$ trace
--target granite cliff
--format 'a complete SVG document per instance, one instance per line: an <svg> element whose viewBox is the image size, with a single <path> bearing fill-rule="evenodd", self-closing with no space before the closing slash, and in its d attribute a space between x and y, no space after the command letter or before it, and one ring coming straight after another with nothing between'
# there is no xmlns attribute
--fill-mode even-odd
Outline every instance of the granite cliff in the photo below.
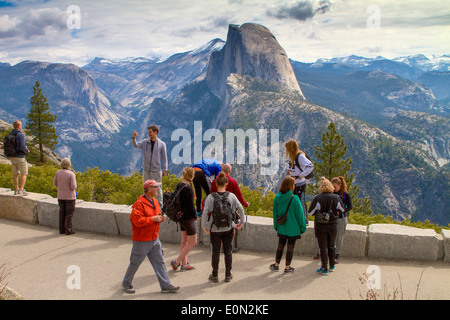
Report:
<svg viewBox="0 0 450 320"><path fill-rule="evenodd" d="M289 60L285 51L280 45L273 34L264 26L252 23L247 23L240 26L236 25L230 25L228 32L226 44L222 50L212 53L211 56L206 77L207 82L212 91L225 103L231 99L230 93L227 89L227 82L230 75L235 74L274 82L290 90L297 92L300 96L304 98Z"/></svg>

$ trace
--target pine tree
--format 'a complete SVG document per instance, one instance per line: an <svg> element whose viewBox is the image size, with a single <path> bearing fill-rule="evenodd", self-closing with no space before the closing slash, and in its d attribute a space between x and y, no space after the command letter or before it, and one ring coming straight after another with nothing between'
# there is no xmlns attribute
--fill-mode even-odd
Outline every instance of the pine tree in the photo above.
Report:
<svg viewBox="0 0 450 320"><path fill-rule="evenodd" d="M320 179L320 177L324 176L330 180L334 177L340 176L344 176L351 170L352 161L349 157L343 160L343 158L347 152L347 146L346 146L343 138L337 133L335 125L332 121L328 126L328 130L322 134L322 147L316 147L315 150L317 156L322 162L320 163L316 163L314 168L315 176Z"/></svg>
<svg viewBox="0 0 450 320"><path fill-rule="evenodd" d="M30 112L27 115L27 122L26 126L30 133L30 134L34 136L33 143L39 145L40 159L41 164L45 162L43 148L45 146L52 150L54 150L57 143L57 137L55 128L53 125L57 117L49 112L49 105L46 98L43 94L38 81L37 80L35 86L33 87L34 93L30 100L31 106Z"/></svg>
<svg viewBox="0 0 450 320"><path fill-rule="evenodd" d="M317 158L323 161L314 163L314 173L317 180L324 176L330 180L334 177L343 176L347 184L347 190L352 198L353 212L369 215L372 213L371 204L371 200L367 197L363 200L357 197L360 191L359 187L354 182L354 174L349 174L353 162L350 157L344 158L347 152L347 147L344 140L337 132L334 122L331 122L328 126L327 131L322 134L322 147L316 147L315 150Z"/></svg>

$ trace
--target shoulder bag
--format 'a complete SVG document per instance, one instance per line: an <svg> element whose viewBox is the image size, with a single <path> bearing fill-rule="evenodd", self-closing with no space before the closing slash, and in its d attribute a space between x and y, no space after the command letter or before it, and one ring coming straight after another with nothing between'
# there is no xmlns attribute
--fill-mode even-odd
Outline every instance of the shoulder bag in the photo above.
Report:
<svg viewBox="0 0 450 320"><path fill-rule="evenodd" d="M286 223L287 219L287 214L291 203L293 198L293 194L290 199L289 203L286 210L285 214L284 214L276 219L277 224L282 225Z"/></svg>

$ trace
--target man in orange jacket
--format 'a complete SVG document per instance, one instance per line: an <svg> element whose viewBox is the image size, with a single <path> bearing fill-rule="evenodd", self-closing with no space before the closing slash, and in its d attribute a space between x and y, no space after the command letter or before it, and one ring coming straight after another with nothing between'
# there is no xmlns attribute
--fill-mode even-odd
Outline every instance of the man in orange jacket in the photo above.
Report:
<svg viewBox="0 0 450 320"><path fill-rule="evenodd" d="M166 215L162 215L158 201L153 198L157 195L158 187L162 184L152 180L146 180L143 185L145 194L139 197L132 207L132 211L130 215L130 220L132 224L132 234L133 246L131 251L130 262L122 283L122 287L126 293L135 293L135 289L132 285L133 278L143 260L147 257L152 265L158 279L162 293L169 293L176 292L180 287L174 286L170 283L164 262L161 243L159 237L160 224L166 219Z"/></svg>

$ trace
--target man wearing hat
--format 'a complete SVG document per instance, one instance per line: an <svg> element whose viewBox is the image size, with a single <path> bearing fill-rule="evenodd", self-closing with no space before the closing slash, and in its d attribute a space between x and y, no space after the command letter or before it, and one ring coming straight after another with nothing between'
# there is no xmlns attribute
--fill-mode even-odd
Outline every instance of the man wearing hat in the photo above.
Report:
<svg viewBox="0 0 450 320"><path fill-rule="evenodd" d="M148 180L143 183L144 195L140 196L132 207L132 211L130 215L130 220L132 224L132 235L133 245L130 257L130 262L122 283L122 287L126 293L135 293L135 289L132 285L133 278L143 260L147 257L152 265L158 279L162 293L169 293L176 292L180 287L174 286L170 283L164 262L161 243L159 237L160 224L166 219L166 215L161 214L160 206L158 202L155 198L161 184L153 180Z"/></svg>

